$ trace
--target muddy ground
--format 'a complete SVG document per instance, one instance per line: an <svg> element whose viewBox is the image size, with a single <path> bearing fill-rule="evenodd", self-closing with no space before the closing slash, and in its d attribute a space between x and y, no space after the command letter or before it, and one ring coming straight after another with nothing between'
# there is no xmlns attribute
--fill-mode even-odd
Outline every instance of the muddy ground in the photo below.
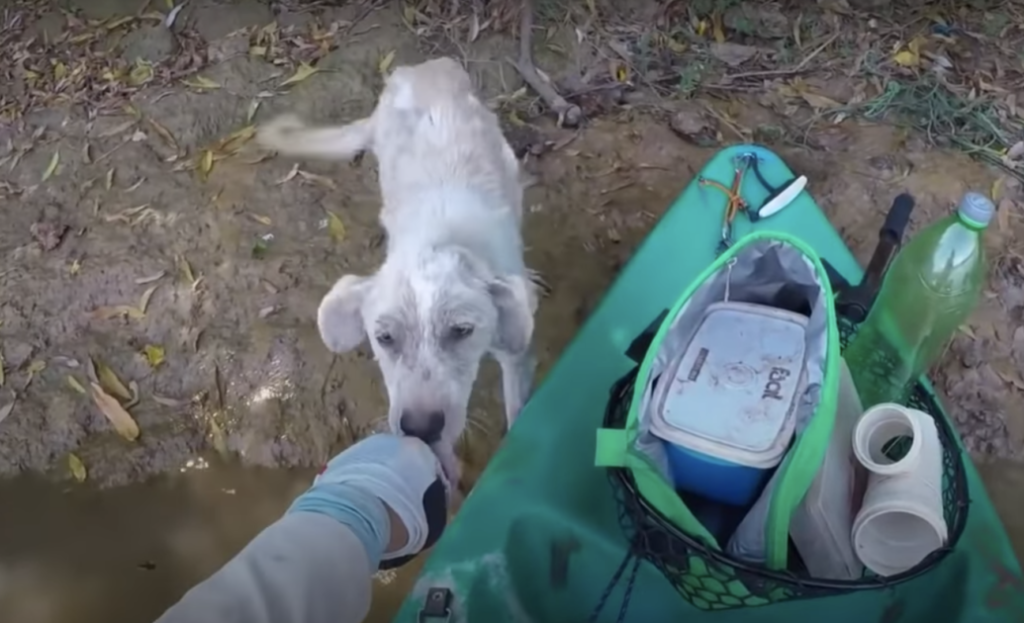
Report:
<svg viewBox="0 0 1024 623"><path fill-rule="evenodd" d="M176 579L153 589L147 575L121 569L65 603L116 618L129 615L101 596L127 584L153 595L130 616L153 614L275 516L309 473L247 472L244 468L310 468L378 425L384 410L384 390L367 352L334 358L321 344L313 318L321 296L346 271L372 271L382 258L373 162L344 165L273 158L249 142L252 127L286 110L316 122L346 122L370 110L388 68L447 52L463 59L540 181L528 193L526 232L529 265L541 271L553 289L539 311L537 339L542 377L649 228L706 160L722 145L750 139L768 144L810 180L810 190L862 262L870 255L884 211L899 192L910 191L918 201L912 229L947 213L966 189L996 192L1002 199L1000 217L986 237L993 268L983 302L933 375L1022 551L1021 516L1008 510L1024 469L1024 267L1016 177L888 119L874 121L857 114L825 115L820 109L860 88L848 75L804 76L796 96L772 85L775 70L754 69L754 81L694 87L693 63L678 65L671 85L643 70L642 57L581 55L593 24L554 2L539 4L536 63L553 76L611 74L614 84L574 87L588 118L582 129L559 128L506 60L518 52L507 14L480 9L476 17L443 16L390 4L190 0L165 27L165 2L67 0L46 4L1 1L0 44L13 62L0 86L0 351L4 373L0 396L0 475L13 478L3 495L24 510L0 519L0 548L23 563L19 593L65 591L76 569L116 543L142 568L157 546L124 524L136 505L146 526L183 526ZM783 17L797 42L753 41L736 20L711 19L713 32L746 42L700 61L736 74L761 54L791 68L828 38L828 25L856 22L858 16L819 7L813 17ZM494 366L487 366L479 383L464 458L471 483L498 441L503 426ZM133 417L141 434L116 429L98 405L92 382ZM670 22L654 3L634 2L613 11L600 2L582 7ZM25 598L13 601L24 621L59 621L61 607L33 611ZM86 544L62 546L79 527L91 535ZM94 493L91 488L127 485L164 475L150 484ZM166 474L197 471L196 482ZM670 38L668 49L698 49ZM73 517L92 511L85 528Z"/></svg>

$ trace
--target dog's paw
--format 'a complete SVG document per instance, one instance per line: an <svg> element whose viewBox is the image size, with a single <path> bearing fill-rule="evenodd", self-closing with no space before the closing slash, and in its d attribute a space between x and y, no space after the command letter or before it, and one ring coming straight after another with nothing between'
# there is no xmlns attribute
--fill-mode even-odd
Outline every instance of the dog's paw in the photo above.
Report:
<svg viewBox="0 0 1024 623"><path fill-rule="evenodd" d="M278 150L287 145L291 134L308 126L295 114L284 114L273 119L259 128L256 135L257 143L266 149Z"/></svg>

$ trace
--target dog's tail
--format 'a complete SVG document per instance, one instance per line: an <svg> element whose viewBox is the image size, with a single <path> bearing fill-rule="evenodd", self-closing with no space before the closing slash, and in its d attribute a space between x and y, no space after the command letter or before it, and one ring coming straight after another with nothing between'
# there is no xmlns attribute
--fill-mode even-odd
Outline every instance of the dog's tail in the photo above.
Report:
<svg viewBox="0 0 1024 623"><path fill-rule="evenodd" d="M293 115L283 115L262 126L257 133L257 141L262 147L290 156L323 158L334 160L349 160L372 147L373 131L373 117L368 117L343 126L327 127L310 127Z"/></svg>

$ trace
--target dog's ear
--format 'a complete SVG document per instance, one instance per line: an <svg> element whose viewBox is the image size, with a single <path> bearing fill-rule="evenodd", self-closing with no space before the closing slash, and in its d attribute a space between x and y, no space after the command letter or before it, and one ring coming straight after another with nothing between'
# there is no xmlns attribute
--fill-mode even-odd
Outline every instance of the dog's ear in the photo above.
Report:
<svg viewBox="0 0 1024 623"><path fill-rule="evenodd" d="M489 283L488 290L498 313L496 332L493 346L495 350L512 354L521 354L529 348L534 327L534 315L537 305L536 288L532 280L519 276L508 276L495 279Z"/></svg>
<svg viewBox="0 0 1024 623"><path fill-rule="evenodd" d="M349 351L359 345L363 340L366 334L361 311L362 304L374 277L346 275L337 282L323 299L318 310L318 326L321 337L328 349L337 353Z"/></svg>

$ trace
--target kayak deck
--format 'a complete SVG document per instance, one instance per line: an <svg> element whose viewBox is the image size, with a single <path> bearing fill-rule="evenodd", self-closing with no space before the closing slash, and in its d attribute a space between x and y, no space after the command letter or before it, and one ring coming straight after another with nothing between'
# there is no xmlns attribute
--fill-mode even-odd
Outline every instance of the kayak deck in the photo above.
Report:
<svg viewBox="0 0 1024 623"><path fill-rule="evenodd" d="M403 605L395 621L417 621L429 588L447 588L451 593L451 620L496 623L526 621L587 621L628 552L606 470L594 467L595 441L611 386L634 365L624 354L631 341L696 278L716 256L727 197L714 189L701 189L694 179L652 230L533 395L458 514L428 558L416 586ZM828 616L830 623L964 621L1007 621L1023 610L1021 571L1003 529L973 465L965 461L973 501L968 525L958 546L934 571L893 588L729 611L728 622L779 621L800 617ZM735 222L734 240L751 231L780 231L802 239L849 281L858 282L862 269L812 197L805 191L781 212L752 224L740 213ZM714 615L689 606L652 564L641 562L633 583L624 578L613 588L597 621L699 620ZM770 184L781 185L795 175L775 154L758 146L736 145L716 153L699 175L729 185L733 175L732 157L755 149L764 159L759 169ZM751 179L743 185L744 199L758 203L768 195ZM630 593L624 614L619 611L628 584Z"/></svg>

